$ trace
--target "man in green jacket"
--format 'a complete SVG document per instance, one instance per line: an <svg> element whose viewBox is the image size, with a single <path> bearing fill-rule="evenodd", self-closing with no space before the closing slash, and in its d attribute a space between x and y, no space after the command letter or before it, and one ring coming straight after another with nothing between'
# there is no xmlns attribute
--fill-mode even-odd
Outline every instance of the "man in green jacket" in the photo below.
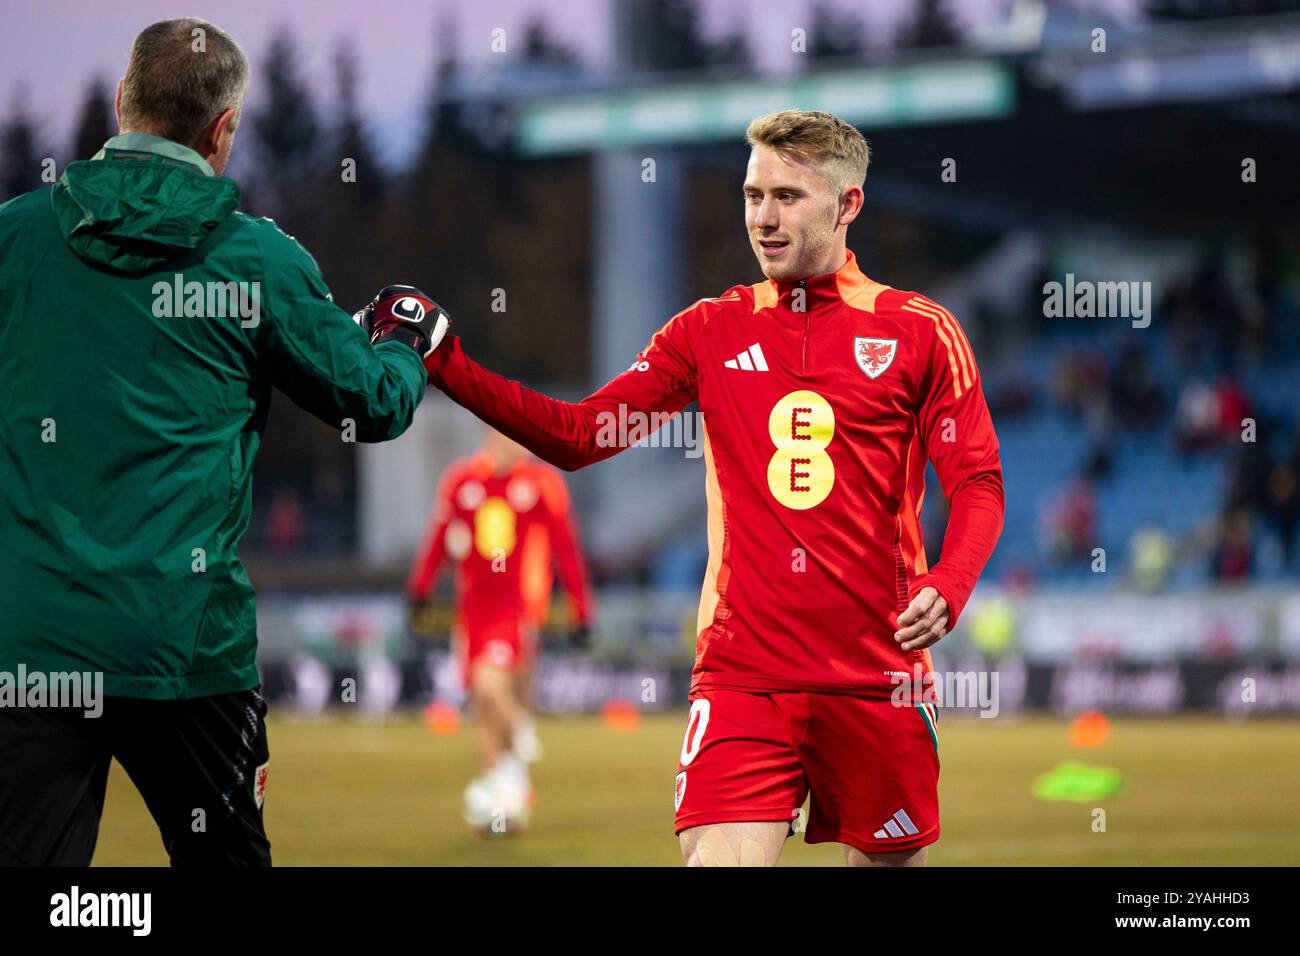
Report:
<svg viewBox="0 0 1300 956"><path fill-rule="evenodd" d="M254 593L236 550L250 520L251 476L273 386L344 435L371 442L396 438L408 427L427 385L421 360L441 339L446 314L415 288L390 286L354 318L335 305L312 256L270 220L238 213L239 187L224 177L247 84L248 64L238 44L211 23L188 18L155 23L137 37L116 99L120 131L92 160L72 163L52 189L30 192L0 206L0 864L87 865L94 851L110 759L116 757L145 797L173 864L270 864L262 807L268 761L264 702L258 692Z"/></svg>

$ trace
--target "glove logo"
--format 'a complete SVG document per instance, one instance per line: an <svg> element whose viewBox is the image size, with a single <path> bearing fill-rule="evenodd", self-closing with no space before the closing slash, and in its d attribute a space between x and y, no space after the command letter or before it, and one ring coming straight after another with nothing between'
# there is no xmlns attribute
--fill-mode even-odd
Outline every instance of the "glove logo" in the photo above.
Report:
<svg viewBox="0 0 1300 956"><path fill-rule="evenodd" d="M425 309L422 303L417 299L408 296L400 299L392 305L392 309L396 318L412 323L417 323L424 319Z"/></svg>

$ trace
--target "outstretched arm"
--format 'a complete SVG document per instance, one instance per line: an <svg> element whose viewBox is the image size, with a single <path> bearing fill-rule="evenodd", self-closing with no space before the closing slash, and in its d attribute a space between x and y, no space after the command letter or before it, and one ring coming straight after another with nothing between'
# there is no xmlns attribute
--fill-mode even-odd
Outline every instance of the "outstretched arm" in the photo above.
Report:
<svg viewBox="0 0 1300 956"><path fill-rule="evenodd" d="M269 250L263 290L263 317L255 331L256 348L272 382L300 407L338 429L349 419L355 423L357 439L365 443L395 439L407 429L426 389L420 373L421 352L400 342L383 342L374 346L348 313L335 305L314 260L297 242L277 232L262 240Z"/></svg>
<svg viewBox="0 0 1300 956"><path fill-rule="evenodd" d="M696 373L689 333L690 309L676 316L658 331L631 367L579 403L557 401L485 369L466 355L457 336L449 335L424 362L430 381L463 407L548 462L569 471L604 460L657 430L685 405L696 398Z"/></svg>

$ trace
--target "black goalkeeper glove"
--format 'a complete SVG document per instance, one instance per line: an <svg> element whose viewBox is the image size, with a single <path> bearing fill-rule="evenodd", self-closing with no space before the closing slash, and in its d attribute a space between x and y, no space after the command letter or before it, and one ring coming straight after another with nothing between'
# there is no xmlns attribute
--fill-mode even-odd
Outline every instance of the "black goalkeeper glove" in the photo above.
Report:
<svg viewBox="0 0 1300 956"><path fill-rule="evenodd" d="M450 324L449 315L429 297L415 287L407 285L390 285L382 289L371 302L354 314L353 318L363 329L375 344L391 340L401 341L413 348L422 359L428 357L442 340Z"/></svg>
<svg viewBox="0 0 1300 956"><path fill-rule="evenodd" d="M417 635L426 638L433 636L436 632L438 617L437 611L433 603L427 599L410 600L408 604L408 625L410 630Z"/></svg>

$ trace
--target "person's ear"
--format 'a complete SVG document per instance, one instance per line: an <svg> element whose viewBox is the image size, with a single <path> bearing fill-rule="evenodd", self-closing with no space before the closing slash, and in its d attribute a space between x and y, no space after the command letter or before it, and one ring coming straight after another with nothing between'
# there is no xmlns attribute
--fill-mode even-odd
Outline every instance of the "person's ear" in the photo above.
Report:
<svg viewBox="0 0 1300 956"><path fill-rule="evenodd" d="M124 84L124 78L119 80L116 88L114 108L116 120L118 125L119 133L122 133L122 119L121 106Z"/></svg>
<svg viewBox="0 0 1300 956"><path fill-rule="evenodd" d="M848 186L841 194L839 204L839 211L838 224L846 226L852 223L862 209L864 201L864 192L861 186Z"/></svg>
<svg viewBox="0 0 1300 956"><path fill-rule="evenodd" d="M214 120L205 133L202 144L205 159L221 153L222 138L233 122L236 110L232 108L224 111Z"/></svg>

